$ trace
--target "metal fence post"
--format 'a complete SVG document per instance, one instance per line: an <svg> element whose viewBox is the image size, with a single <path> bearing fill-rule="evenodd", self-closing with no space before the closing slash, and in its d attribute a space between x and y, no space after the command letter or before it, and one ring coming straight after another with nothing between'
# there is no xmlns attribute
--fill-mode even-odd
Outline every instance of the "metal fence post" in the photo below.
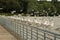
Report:
<svg viewBox="0 0 60 40"><path fill-rule="evenodd" d="M44 29L44 40L46 40L46 33Z"/></svg>
<svg viewBox="0 0 60 40"><path fill-rule="evenodd" d="M56 40L56 35L54 35L54 40Z"/></svg>
<svg viewBox="0 0 60 40"><path fill-rule="evenodd" d="M17 36L19 36L19 32L19 27L17 23L17 21L16 19L16 24ZM17 40L19 40L19 37L18 38Z"/></svg>
<svg viewBox="0 0 60 40"><path fill-rule="evenodd" d="M16 21L14 18L14 25L15 25L14 30L16 36L16 22L15 24Z"/></svg>
<svg viewBox="0 0 60 40"><path fill-rule="evenodd" d="M24 40L24 24L23 26L23 40Z"/></svg>
<svg viewBox="0 0 60 40"><path fill-rule="evenodd" d="M37 40L38 40L38 27L37 29Z"/></svg>
<svg viewBox="0 0 60 40"><path fill-rule="evenodd" d="M31 40L32 40L32 26L31 28Z"/></svg>
<svg viewBox="0 0 60 40"><path fill-rule="evenodd" d="M17 28L16 19L15 21L15 30L17 34ZM16 36L17 36L17 35L16 34Z"/></svg>
<svg viewBox="0 0 60 40"><path fill-rule="evenodd" d="M20 26L20 37L21 35L21 24Z"/></svg>
<svg viewBox="0 0 60 40"><path fill-rule="evenodd" d="M28 40L28 28L26 26L26 40Z"/></svg>

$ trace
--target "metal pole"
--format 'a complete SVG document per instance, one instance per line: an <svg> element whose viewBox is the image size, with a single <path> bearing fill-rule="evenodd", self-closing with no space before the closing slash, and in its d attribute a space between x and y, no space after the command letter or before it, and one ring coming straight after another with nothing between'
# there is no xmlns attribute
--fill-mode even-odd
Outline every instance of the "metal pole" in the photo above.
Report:
<svg viewBox="0 0 60 40"><path fill-rule="evenodd" d="M26 40L28 40L28 28L26 26Z"/></svg>
<svg viewBox="0 0 60 40"><path fill-rule="evenodd" d="M46 40L46 35L44 31L44 40Z"/></svg>
<svg viewBox="0 0 60 40"><path fill-rule="evenodd" d="M24 24L23 26L23 40L24 40Z"/></svg>
<svg viewBox="0 0 60 40"><path fill-rule="evenodd" d="M31 28L31 40L32 40L32 26Z"/></svg>
<svg viewBox="0 0 60 40"><path fill-rule="evenodd" d="M37 29L37 40L38 40L38 27Z"/></svg>
<svg viewBox="0 0 60 40"><path fill-rule="evenodd" d="M54 35L54 40L56 40L56 35Z"/></svg>

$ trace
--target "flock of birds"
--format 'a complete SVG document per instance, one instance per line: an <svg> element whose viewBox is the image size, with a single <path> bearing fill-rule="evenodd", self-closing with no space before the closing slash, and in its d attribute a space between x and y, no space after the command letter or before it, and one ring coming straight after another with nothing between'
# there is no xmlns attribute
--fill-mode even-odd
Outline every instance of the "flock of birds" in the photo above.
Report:
<svg viewBox="0 0 60 40"><path fill-rule="evenodd" d="M19 17L21 18L16 17L16 19L21 19L19 20L31 22L38 23L41 25L42 24L48 26L48 25L53 26L54 26L54 22L53 19L50 19L46 17L44 18L40 17L36 18L38 17ZM13 18L14 18L14 17L13 16ZM46 18L46 19L45 20L45 18Z"/></svg>

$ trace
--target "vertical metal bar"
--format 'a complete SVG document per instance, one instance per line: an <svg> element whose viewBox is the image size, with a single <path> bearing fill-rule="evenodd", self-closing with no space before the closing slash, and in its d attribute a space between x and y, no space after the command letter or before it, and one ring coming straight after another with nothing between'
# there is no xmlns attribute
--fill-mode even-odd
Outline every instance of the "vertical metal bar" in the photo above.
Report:
<svg viewBox="0 0 60 40"><path fill-rule="evenodd" d="M14 30L16 36L16 22L15 24L16 20L14 18L15 29Z"/></svg>
<svg viewBox="0 0 60 40"><path fill-rule="evenodd" d="M21 35L21 24L20 26L20 37Z"/></svg>
<svg viewBox="0 0 60 40"><path fill-rule="evenodd" d="M17 23L17 19L16 21L16 30L17 34L18 32L17 28L18 29Z"/></svg>
<svg viewBox="0 0 60 40"><path fill-rule="evenodd" d="M15 35L18 36L18 35L16 33L18 32L17 27L17 20L15 18L15 32L16 32ZM17 36L17 40L18 40L18 38Z"/></svg>
<svg viewBox="0 0 60 40"><path fill-rule="evenodd" d="M46 34L44 29L44 40L46 40Z"/></svg>
<svg viewBox="0 0 60 40"><path fill-rule="evenodd" d="M20 36L19 35L19 32L18 34L19 30L18 21L16 22L17 28L17 36ZM19 37L18 38L18 40L19 40Z"/></svg>
<svg viewBox="0 0 60 40"><path fill-rule="evenodd" d="M17 29L16 25L17 27L16 22L16 18L15 20L15 33L16 31L15 35L18 36L16 35L17 31Z"/></svg>
<svg viewBox="0 0 60 40"><path fill-rule="evenodd" d="M56 35L54 35L54 40L56 40Z"/></svg>
<svg viewBox="0 0 60 40"><path fill-rule="evenodd" d="M38 28L36 28L37 30L37 40L38 40Z"/></svg>
<svg viewBox="0 0 60 40"><path fill-rule="evenodd" d="M14 35L18 36L18 28L17 21L16 19L15 21L15 26L16 24L15 28L16 34ZM19 40L19 38L17 36L17 40Z"/></svg>
<svg viewBox="0 0 60 40"><path fill-rule="evenodd" d="M13 28L13 32L14 30L14 22L12 20Z"/></svg>
<svg viewBox="0 0 60 40"><path fill-rule="evenodd" d="M31 40L32 40L32 26L31 28Z"/></svg>
<svg viewBox="0 0 60 40"><path fill-rule="evenodd" d="M16 19L15 21L15 30L17 34L17 30ZM16 34L16 36L17 36L17 35Z"/></svg>
<svg viewBox="0 0 60 40"><path fill-rule="evenodd" d="M26 26L26 40L28 40L28 28Z"/></svg>
<svg viewBox="0 0 60 40"><path fill-rule="evenodd" d="M24 24L23 26L23 40L24 40Z"/></svg>

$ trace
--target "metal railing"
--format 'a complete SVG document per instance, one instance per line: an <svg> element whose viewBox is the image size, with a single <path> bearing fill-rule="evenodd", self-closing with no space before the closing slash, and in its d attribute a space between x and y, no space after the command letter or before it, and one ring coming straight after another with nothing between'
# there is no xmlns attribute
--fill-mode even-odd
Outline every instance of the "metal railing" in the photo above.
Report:
<svg viewBox="0 0 60 40"><path fill-rule="evenodd" d="M18 36L22 38L22 40L60 40L60 34L58 34L45 30L35 27L34 27L30 25L31 26L27 25L26 26L26 21L19 20L10 18L6 18L0 17L0 24L2 25L7 29L11 31L16 35L17 33L17 37ZM21 40L19 38L16 40ZM25 23L24 24L24 22L25 22Z"/></svg>

